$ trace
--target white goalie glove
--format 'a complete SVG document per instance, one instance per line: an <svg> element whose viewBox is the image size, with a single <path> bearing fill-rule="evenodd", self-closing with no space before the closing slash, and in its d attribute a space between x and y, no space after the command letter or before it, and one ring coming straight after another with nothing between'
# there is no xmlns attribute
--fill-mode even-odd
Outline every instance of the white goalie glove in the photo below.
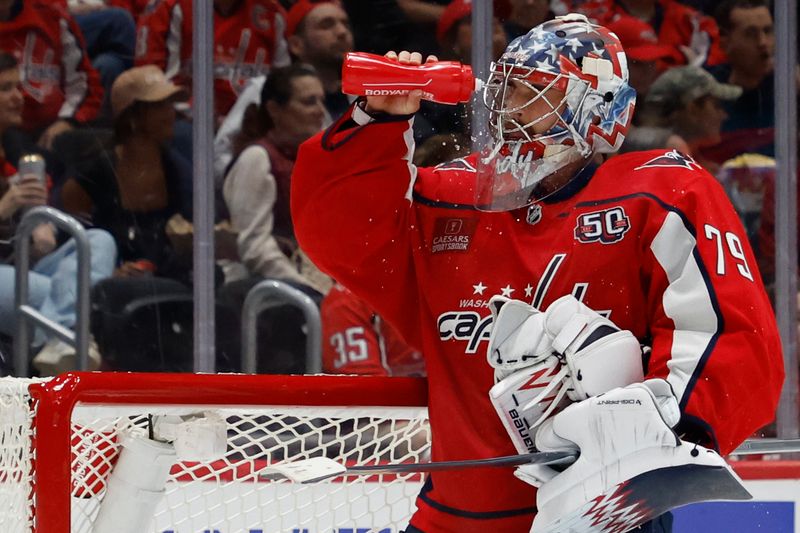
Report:
<svg viewBox="0 0 800 533"><path fill-rule="evenodd" d="M752 498L737 476L717 453L692 443L681 441L673 430L680 417L678 403L669 384L660 378L623 387L569 406L542 424L535 436L536 447L541 451L577 451L580 457L562 472L539 465L520 466L514 474L524 481L540 487L537 493L537 512L531 533L606 533L628 531L676 507L695 502L711 500L742 500ZM541 476L546 470L550 472L546 480Z"/></svg>
<svg viewBox="0 0 800 533"><path fill-rule="evenodd" d="M572 401L580 401L615 388L643 380L642 355L640 344L630 331L619 329L614 323L587 307L569 294L554 301L544 313L521 301L495 296L490 302L493 322L486 359L495 370L496 383L490 391L490 399L519 453L535 452L533 439L536 429L547 417Z"/></svg>

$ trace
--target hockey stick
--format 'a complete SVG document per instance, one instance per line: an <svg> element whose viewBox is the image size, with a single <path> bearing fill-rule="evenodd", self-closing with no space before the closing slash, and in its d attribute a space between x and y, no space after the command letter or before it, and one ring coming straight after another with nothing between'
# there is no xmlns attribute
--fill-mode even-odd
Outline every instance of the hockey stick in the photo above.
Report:
<svg viewBox="0 0 800 533"><path fill-rule="evenodd" d="M526 454L498 457L488 459L376 465L358 466L347 467L331 459L321 457L278 464L263 469L259 474L259 478L267 480L289 479L294 482L309 483L344 475L371 475L391 473L420 473L481 467L507 467L528 464L567 464L573 462L578 456L564 452L539 452ZM747 455L777 453L791 453L800 452L800 439L749 439L729 455Z"/></svg>
<svg viewBox="0 0 800 533"><path fill-rule="evenodd" d="M365 475L433 472L445 470L455 470L482 467L500 467L517 466L525 464L566 464L574 462L577 456L568 452L539 452L475 460L445 461L422 463L410 463L356 466L347 467L334 460L322 457L276 464L263 469L259 474L259 479L274 480L286 478L294 482L311 483L343 475Z"/></svg>
<svg viewBox="0 0 800 533"><path fill-rule="evenodd" d="M741 455L794 453L800 452L800 439L751 439L746 441L729 455Z"/></svg>

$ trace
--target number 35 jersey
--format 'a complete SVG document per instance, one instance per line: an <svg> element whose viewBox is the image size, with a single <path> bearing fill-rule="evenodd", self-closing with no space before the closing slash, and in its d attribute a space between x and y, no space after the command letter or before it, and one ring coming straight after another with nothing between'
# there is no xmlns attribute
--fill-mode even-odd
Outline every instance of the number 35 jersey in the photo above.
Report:
<svg viewBox="0 0 800 533"><path fill-rule="evenodd" d="M407 345L391 325L374 312L363 300L357 297L345 287L337 283L327 293L321 304L321 318L323 331L322 364L323 372L333 374L378 375L389 376L425 376L424 364L421 353Z"/></svg>
<svg viewBox="0 0 800 533"><path fill-rule="evenodd" d="M314 262L368 303L424 354L427 371L434 460L472 459L513 454L513 448L487 397L494 376L484 355L492 323L487 303L495 293L523 300L542 309L569 292L653 348L645 369L647 377L667 378L679 399L682 415L678 433L726 453L773 418L784 375L779 340L772 311L739 219L716 180L686 155L663 151L632 153L611 158L588 177L584 174L538 209L489 213L472 208L476 166L474 156L425 169L410 164L413 146L409 120L376 122L360 127L345 118L301 147L293 174L292 209L298 240ZM535 512L534 489L513 478L511 469L484 469L432 473L419 498L412 524L424 531L523 531ZM613 372L615 362L610 358L607 371Z"/></svg>

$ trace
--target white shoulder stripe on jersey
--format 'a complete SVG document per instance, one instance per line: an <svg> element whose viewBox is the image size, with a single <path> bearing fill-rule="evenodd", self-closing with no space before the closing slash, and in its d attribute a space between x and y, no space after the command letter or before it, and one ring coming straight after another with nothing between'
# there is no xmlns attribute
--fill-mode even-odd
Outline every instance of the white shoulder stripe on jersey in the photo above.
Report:
<svg viewBox="0 0 800 533"><path fill-rule="evenodd" d="M172 79L180 72L181 66L181 50L183 14L180 4L176 4L171 18L166 41L167 55L165 74L168 79Z"/></svg>
<svg viewBox="0 0 800 533"><path fill-rule="evenodd" d="M718 319L708 287L694 253L697 242L678 214L669 211L661 228L651 244L651 249L667 276L669 284L663 295L663 308L666 315L674 322L675 330L673 334L671 358L668 363L669 373L667 379L671 384L680 403L684 404L684 395L692 382L692 378L719 326Z"/></svg>
<svg viewBox="0 0 800 533"><path fill-rule="evenodd" d="M407 191L405 197L409 202L413 202L413 191L417 175L417 168L412 161L415 148L415 144L413 132L413 117L408 120L408 125L403 134L403 138L407 148L406 154L402 158L406 160L409 171L410 178L408 190Z"/></svg>
<svg viewBox="0 0 800 533"><path fill-rule="evenodd" d="M87 73L81 70L81 61L83 57L83 51L76 36L72 32L66 19L61 19L59 23L61 35L60 36L63 56L61 61L64 69L64 101L58 113L59 118L73 118L87 96L89 89Z"/></svg>

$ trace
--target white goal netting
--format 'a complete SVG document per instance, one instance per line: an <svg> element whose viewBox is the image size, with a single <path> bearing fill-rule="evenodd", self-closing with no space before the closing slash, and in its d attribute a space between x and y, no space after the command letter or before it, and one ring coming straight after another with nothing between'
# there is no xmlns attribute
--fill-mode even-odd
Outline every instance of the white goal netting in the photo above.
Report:
<svg viewBox="0 0 800 533"><path fill-rule="evenodd" d="M206 531L222 533L307 533L341 531L370 531L394 533L403 529L414 509L414 500L423 482L420 474L349 476L306 485L263 479L258 473L269 464L325 456L349 465L359 465L429 461L429 430L426 409L412 406L380 406L282 405L270 401L269 390L254 391L253 397L263 397L263 405L171 405L167 394L162 405L129 405L124 402L78 402L62 416L69 416L70 441L63 451L63 463L69 462L69 521L58 527L42 529L41 500L51 502L46 487L52 483L58 491L57 472L43 471L37 457L45 440L53 451L48 430L37 417L38 399L28 393L29 380L4 379L0 382L2 433L0 462L0 521L6 533L40 532L49 533L91 533L105 496L108 477L117 462L122 438L132 436L148 437L153 416L213 412L226 420L227 444L224 456L205 462L176 462L171 468L165 491L157 506L148 532L196 533ZM186 387L203 387L192 383L192 376L186 376Z"/></svg>

